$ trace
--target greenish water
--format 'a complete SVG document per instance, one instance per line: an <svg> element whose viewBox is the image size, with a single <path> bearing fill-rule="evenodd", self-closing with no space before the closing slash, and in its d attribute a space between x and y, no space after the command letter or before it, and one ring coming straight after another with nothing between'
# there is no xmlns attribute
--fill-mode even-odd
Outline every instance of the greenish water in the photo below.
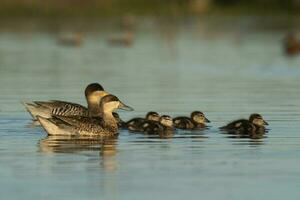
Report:
<svg viewBox="0 0 300 200"><path fill-rule="evenodd" d="M289 58L283 55L281 47L282 39L286 29L278 29L269 24L259 24L245 19L240 23L224 23L212 22L208 24L201 21L191 20L177 24L160 23L154 24L146 21L136 29L134 44L129 47L110 46L105 39L114 31L110 29L102 29L85 33L83 46L75 48L57 45L57 33L41 31L13 31L2 30L0 34L0 193L0 199L140 199L264 199L299 199L300 173L300 137L299 133L300 123L300 57ZM84 104L83 91L86 85L91 82L99 82L110 92L116 95L125 103L135 108L135 112L119 112L124 121L136 116L142 116L148 111L153 110L163 114L177 115L188 114L194 110L202 110L212 122L209 129L204 131L179 131L171 138L163 139L136 134L121 129L118 138L104 141L94 140L74 140L48 137L40 127L30 127L31 118L21 105L21 101L36 100L61 99ZM232 138L219 132L217 128L231 120L241 117L245 117L254 112L261 113L269 123L270 132L262 139Z"/></svg>

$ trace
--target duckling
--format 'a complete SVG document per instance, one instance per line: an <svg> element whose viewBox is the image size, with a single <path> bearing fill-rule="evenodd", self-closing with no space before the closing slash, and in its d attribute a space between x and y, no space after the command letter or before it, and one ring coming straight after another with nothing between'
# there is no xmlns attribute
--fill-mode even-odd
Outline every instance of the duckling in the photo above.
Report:
<svg viewBox="0 0 300 200"><path fill-rule="evenodd" d="M293 34L290 34L286 36L284 43L285 53L288 55L292 55L299 54L300 52L300 42L298 38Z"/></svg>
<svg viewBox="0 0 300 200"><path fill-rule="evenodd" d="M250 115L249 120L245 119L240 119L232 122L226 125L227 126L220 127L220 130L224 130L228 132L230 134L242 134L246 135L257 134L261 134L265 133L266 129L265 128L268 124L263 118L260 114L255 113Z"/></svg>
<svg viewBox="0 0 300 200"><path fill-rule="evenodd" d="M210 123L210 122L205 116L202 112L198 111L195 111L191 113L191 117L177 117L173 119L174 125L176 128L183 129L193 129L202 128L206 127L205 123Z"/></svg>
<svg viewBox="0 0 300 200"><path fill-rule="evenodd" d="M75 103L57 100L45 101L36 101L28 103L23 103L28 112L29 112L35 121L38 115L45 118L51 118L53 115L58 116L83 116L85 117L90 116L94 117L102 115L101 110L99 106L99 103L102 97L106 96L108 94L99 83L91 83L86 87L85 91L85 95L88 106L88 108L81 105Z"/></svg>
<svg viewBox="0 0 300 200"><path fill-rule="evenodd" d="M46 132L50 135L65 135L65 136L69 135L90 136L109 136L116 135L118 131L118 125L116 120L113 115L113 111L117 109L122 109L132 111L130 110L134 110L120 101L116 96L112 95L107 95L100 100L100 106L102 113L102 118L96 117L91 117L75 116L71 117L61 116L55 116L49 119L39 116L37 118Z"/></svg>
<svg viewBox="0 0 300 200"><path fill-rule="evenodd" d="M143 132L147 134L154 134L165 135L172 134L174 129L173 122L172 118L170 116L166 115L162 115L157 123L157 121L147 121L142 124Z"/></svg>
<svg viewBox="0 0 300 200"><path fill-rule="evenodd" d="M142 124L147 121L156 121L158 122L160 118L159 114L156 112L151 111L147 113L145 118L134 118L130 120L126 123L126 127L127 125L128 130L132 131L139 132L143 131Z"/></svg>
<svg viewBox="0 0 300 200"><path fill-rule="evenodd" d="M118 113L114 112L113 111L113 115L117 122L119 128L126 128L126 122L123 121L120 117Z"/></svg>

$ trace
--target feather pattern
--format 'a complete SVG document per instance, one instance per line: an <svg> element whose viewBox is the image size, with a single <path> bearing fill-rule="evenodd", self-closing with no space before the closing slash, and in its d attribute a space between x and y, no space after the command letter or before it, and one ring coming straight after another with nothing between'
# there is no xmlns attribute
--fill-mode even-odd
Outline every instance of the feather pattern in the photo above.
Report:
<svg viewBox="0 0 300 200"><path fill-rule="evenodd" d="M96 135L101 136L101 135L105 136L114 135L118 132L118 127L114 119L111 119L113 123L104 122L102 118L98 118L94 117L93 118L89 117L75 116L71 117L61 116L54 116L54 117L50 119L46 119L41 117L38 117L39 120L50 136L51 135L65 135L65 132L68 132L69 135L74 135L91 136ZM51 127L51 126L55 127L54 131L52 131L47 127ZM62 131L56 131L58 130L64 130L66 131L62 133Z"/></svg>
<svg viewBox="0 0 300 200"><path fill-rule="evenodd" d="M24 103L24 105L29 113L32 115L33 119L37 119L37 116L41 116L46 118L50 118L54 115L55 116L88 116L89 114L88 109L85 107L79 104L68 102L62 101L53 100L49 101L36 101L29 103Z"/></svg>
<svg viewBox="0 0 300 200"><path fill-rule="evenodd" d="M260 134L264 134L266 131L264 127L262 125L261 127L254 124L248 120L244 119L240 119L232 122L226 125L227 126L220 127L220 129L225 131L230 134L236 134L247 135Z"/></svg>
<svg viewBox="0 0 300 200"><path fill-rule="evenodd" d="M173 121L175 127L181 129L194 129L196 126L194 122L193 124L193 121L188 117L176 117L178 118L174 118Z"/></svg>

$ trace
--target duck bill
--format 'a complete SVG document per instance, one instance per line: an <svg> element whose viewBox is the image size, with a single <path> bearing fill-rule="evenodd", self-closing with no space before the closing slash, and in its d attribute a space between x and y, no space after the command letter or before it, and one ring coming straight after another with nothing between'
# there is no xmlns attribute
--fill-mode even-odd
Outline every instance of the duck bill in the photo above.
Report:
<svg viewBox="0 0 300 200"><path fill-rule="evenodd" d="M102 98L106 96L110 94L109 93L103 90L104 91L100 91L99 90L98 95Z"/></svg>
<svg viewBox="0 0 300 200"><path fill-rule="evenodd" d="M134 109L132 107L128 106L121 102L120 103L118 107L118 109L129 111L133 111Z"/></svg>
<svg viewBox="0 0 300 200"><path fill-rule="evenodd" d="M263 119L264 125L270 125L264 120Z"/></svg>
<svg viewBox="0 0 300 200"><path fill-rule="evenodd" d="M205 122L208 123L210 123L210 119L209 121L206 117L205 120Z"/></svg>

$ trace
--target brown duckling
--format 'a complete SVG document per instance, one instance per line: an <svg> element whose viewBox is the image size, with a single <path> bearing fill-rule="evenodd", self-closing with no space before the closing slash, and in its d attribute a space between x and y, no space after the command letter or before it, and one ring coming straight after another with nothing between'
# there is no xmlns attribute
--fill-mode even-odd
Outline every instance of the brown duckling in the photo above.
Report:
<svg viewBox="0 0 300 200"><path fill-rule="evenodd" d="M265 126L269 125L268 124L263 118L260 114L254 113L255 114L251 114L248 120L246 119L240 119L232 122L226 125L227 126L220 127L220 130L223 130L230 134L242 134L246 135L257 134L264 134L266 131Z"/></svg>
<svg viewBox="0 0 300 200"><path fill-rule="evenodd" d="M144 133L148 134L163 135L167 135L172 134L174 130L173 121L171 117L167 115L164 115L160 117L159 121L147 121L142 124L143 130Z"/></svg>
<svg viewBox="0 0 300 200"><path fill-rule="evenodd" d="M151 111L146 114L145 118L134 118L128 121L125 126L131 131L139 132L143 131L142 124L147 121L156 121L158 122L160 118L159 114L156 112Z"/></svg>
<svg viewBox="0 0 300 200"><path fill-rule="evenodd" d="M191 113L191 117L177 117L173 119L174 124L175 128L184 129L193 129L202 128L206 127L206 123L210 123L210 122L205 116L203 112L197 111L195 111Z"/></svg>
<svg viewBox="0 0 300 200"><path fill-rule="evenodd" d="M117 122L119 128L126 128L126 122L123 121L120 117L118 113L114 112L113 113L112 112L113 116Z"/></svg>

